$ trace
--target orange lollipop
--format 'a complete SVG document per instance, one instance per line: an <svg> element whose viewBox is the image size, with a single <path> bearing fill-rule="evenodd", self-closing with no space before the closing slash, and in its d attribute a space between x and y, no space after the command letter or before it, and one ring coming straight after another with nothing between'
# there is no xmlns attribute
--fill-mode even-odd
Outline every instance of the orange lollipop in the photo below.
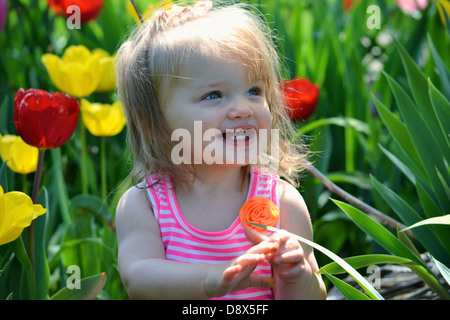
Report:
<svg viewBox="0 0 450 320"><path fill-rule="evenodd" d="M245 226L253 229L259 232L265 232L266 230L262 228L252 225L248 224L248 222L255 223L268 226L276 227L279 219L279 211L277 207L270 199L263 197L256 196L246 201L240 210L239 214L240 222Z"/></svg>

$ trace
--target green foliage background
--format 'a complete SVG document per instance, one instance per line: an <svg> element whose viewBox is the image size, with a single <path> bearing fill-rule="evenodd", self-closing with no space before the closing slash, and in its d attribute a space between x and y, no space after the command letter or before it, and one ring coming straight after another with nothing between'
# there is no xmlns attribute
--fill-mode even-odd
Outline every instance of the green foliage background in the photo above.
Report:
<svg viewBox="0 0 450 320"><path fill-rule="evenodd" d="M386 214L409 225L392 205L393 193L423 218L429 217L427 209L434 208L438 215L449 214L449 206L440 202L420 171L414 170L414 151L398 141L392 131L396 126L388 126L387 117L398 124L407 113L408 98L421 93L427 99L439 99L444 111L440 119L442 128L447 128L442 141L448 143L449 113L447 104L450 94L448 71L450 64L450 32L441 21L434 1L414 16L403 13L393 0L356 2L350 11L343 11L341 0L255 0L247 2L257 5L277 35L279 49L284 58L285 78L297 76L309 78L320 86L320 98L316 113L306 121L297 123L298 133L307 136L313 155L314 165L332 181L349 193ZM115 208L123 187L122 183L131 169L132 161L126 141L126 127L120 135L107 138L108 198L100 197L99 138L88 135L87 140L89 181L87 194L81 194L80 128L65 145L46 154L40 200L48 209L48 213L38 219L38 232L42 236L43 268L41 275L44 283L40 298L48 298L65 286L68 278L67 266L78 265L84 278L105 272L107 281L97 299L126 299L127 295L121 283L117 268L117 245L114 222ZM95 22L82 25L81 29L68 30L65 18L55 15L44 0L8 0L9 10L6 26L0 37L0 134L16 134L12 119L14 94L20 88L37 88L56 92L40 59L46 51L61 55L69 45L82 44L91 49L102 48L113 54L136 23L125 11L126 0L105 0L101 14ZM308 205L313 223L315 242L344 257L389 251L330 200L331 192L313 176L306 172L299 189ZM0 246L0 298L29 298L21 287L22 267L11 246ZM24 178L6 168L1 176L1 184L5 191L20 190L30 193L33 178L32 174ZM370 29L366 23L372 15L366 8L375 4L380 10L380 29ZM445 149L428 157L442 159L444 182L449 172L449 159ZM90 101L111 102L116 99L116 92L91 94ZM414 65L421 73L425 82L408 73L407 65ZM420 101L415 100L408 106L426 118ZM443 225L429 229L433 235L449 233ZM405 123L414 140L414 132L420 135L422 128ZM420 252L429 250L423 242L412 240ZM136 0L142 12L152 0ZM328 257L317 254L320 266L330 262ZM449 246L445 240L441 246L448 260ZM417 186L417 177L425 180L420 191ZM70 223L61 219L65 212L70 218ZM404 62L405 57L411 57L409 64ZM401 165L392 160L400 159ZM26 231L23 235L26 244Z"/></svg>

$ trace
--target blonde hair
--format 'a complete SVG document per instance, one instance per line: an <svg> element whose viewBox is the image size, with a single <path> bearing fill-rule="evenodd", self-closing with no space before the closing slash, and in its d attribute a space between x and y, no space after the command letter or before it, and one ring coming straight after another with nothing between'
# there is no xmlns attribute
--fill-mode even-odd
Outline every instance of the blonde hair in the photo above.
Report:
<svg viewBox="0 0 450 320"><path fill-rule="evenodd" d="M279 128L280 142L277 150L271 150L271 154L278 153L277 173L296 186L297 175L308 164L303 144L290 141L294 136L293 126L286 115L280 94L278 82L281 77L281 70L279 56L275 48L271 31L260 15L241 4L206 6L207 1L200 1L178 15L169 16L170 11L158 10L136 30L127 41L122 44L116 57L116 73L118 84L118 93L126 111L129 144L134 156L134 165L131 175L133 182L155 173L167 173L176 181L186 180L192 173L187 166L174 164L171 159L171 151L174 145L170 138L171 133L162 112L164 101L170 94L170 90L161 90L169 88L180 71L184 58L191 53L199 53L203 55L221 55L225 52L238 57L248 70L249 81L262 80L265 85L266 99L272 115L272 128ZM264 167L258 162L260 169L271 171L270 165Z"/></svg>

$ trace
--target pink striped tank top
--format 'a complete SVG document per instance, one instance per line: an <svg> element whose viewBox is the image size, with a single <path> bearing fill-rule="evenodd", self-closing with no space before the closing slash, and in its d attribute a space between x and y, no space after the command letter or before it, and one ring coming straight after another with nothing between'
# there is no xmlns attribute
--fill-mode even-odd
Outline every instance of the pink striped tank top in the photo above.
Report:
<svg viewBox="0 0 450 320"><path fill-rule="evenodd" d="M149 197L152 204L155 217L159 223L163 244L165 249L166 259L186 263L206 263L217 264L232 260L248 251L254 245L245 237L244 229L238 218L225 230L218 232L209 232L203 231L189 224L183 216L177 202L170 177L153 175L147 179ZM270 198L279 208L278 196L276 191L279 178L277 175L262 175L254 167L251 171L250 182L247 199L257 196ZM248 289L232 292L217 299L250 299L254 300L273 299L272 289L264 288L248 288ZM253 274L272 277L272 269L269 262L265 261L255 268Z"/></svg>

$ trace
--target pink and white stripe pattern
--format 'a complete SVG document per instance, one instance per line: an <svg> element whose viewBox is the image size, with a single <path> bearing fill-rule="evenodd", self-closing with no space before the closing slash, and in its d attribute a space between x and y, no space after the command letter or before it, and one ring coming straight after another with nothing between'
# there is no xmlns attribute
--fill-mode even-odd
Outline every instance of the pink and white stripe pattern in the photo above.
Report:
<svg viewBox="0 0 450 320"><path fill-rule="evenodd" d="M225 230L218 232L208 232L195 228L186 221L181 212L177 202L170 177L166 176L161 177L153 174L147 180L149 197L152 203L154 215L159 223L162 239L166 254L166 259L186 263L206 263L217 264L229 261L243 254L254 245L245 237L244 229L238 218ZM261 175L255 167L251 172L250 184L247 199L256 196L261 196L269 198L279 207L278 198L276 194L276 188L279 177L275 175ZM273 299L272 289L249 288L228 294L218 299ZM270 263L266 261L257 266L253 273L259 275L272 277L272 271Z"/></svg>

